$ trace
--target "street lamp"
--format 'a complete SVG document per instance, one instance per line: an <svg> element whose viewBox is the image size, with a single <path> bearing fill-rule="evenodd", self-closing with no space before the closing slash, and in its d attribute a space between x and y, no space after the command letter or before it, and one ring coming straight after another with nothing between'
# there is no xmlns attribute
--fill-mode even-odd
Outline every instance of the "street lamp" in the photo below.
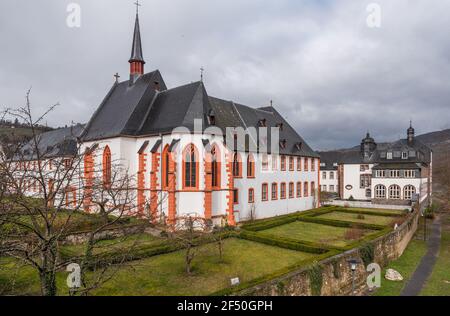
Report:
<svg viewBox="0 0 450 316"><path fill-rule="evenodd" d="M352 272L352 296L356 295L355 294L355 274L357 267L357 266L359 262L357 259L352 259L348 260L349 265Z"/></svg>

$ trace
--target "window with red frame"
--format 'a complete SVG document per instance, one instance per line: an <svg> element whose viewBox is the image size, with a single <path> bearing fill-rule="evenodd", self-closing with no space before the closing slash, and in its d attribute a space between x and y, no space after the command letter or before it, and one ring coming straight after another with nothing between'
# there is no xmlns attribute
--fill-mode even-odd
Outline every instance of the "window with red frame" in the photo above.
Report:
<svg viewBox="0 0 450 316"><path fill-rule="evenodd" d="M300 198L302 194L301 190L302 188L302 184L301 182L297 182L297 198Z"/></svg>
<svg viewBox="0 0 450 316"><path fill-rule="evenodd" d="M309 169L308 163L309 165L309 159L305 157L304 160L304 171L308 171Z"/></svg>
<svg viewBox="0 0 450 316"><path fill-rule="evenodd" d="M272 170L274 171L278 169L278 156L276 155L272 155Z"/></svg>
<svg viewBox="0 0 450 316"><path fill-rule="evenodd" d="M316 162L315 158L312 158L311 161L311 171L313 171L314 172L316 168L315 167Z"/></svg>
<svg viewBox="0 0 450 316"><path fill-rule="evenodd" d="M277 183L272 183L271 192L271 199L273 200L277 200L278 198L278 187Z"/></svg>
<svg viewBox="0 0 450 316"><path fill-rule="evenodd" d="M254 203L255 201L254 189L252 188L251 187L248 191L248 203Z"/></svg>
<svg viewBox="0 0 450 316"><path fill-rule="evenodd" d="M249 154L247 158L247 178L254 178L255 176L255 164L254 160L253 155Z"/></svg>
<svg viewBox="0 0 450 316"><path fill-rule="evenodd" d="M290 199L294 198L294 183L290 182L292 183L289 183L289 197Z"/></svg>
<svg viewBox="0 0 450 316"><path fill-rule="evenodd" d="M294 165L294 157L289 157L289 169L290 171L294 171L295 166Z"/></svg>
<svg viewBox="0 0 450 316"><path fill-rule="evenodd" d="M316 191L315 186L315 182L311 182L311 187L310 192L312 197L316 192L314 191Z"/></svg>
<svg viewBox="0 0 450 316"><path fill-rule="evenodd" d="M111 186L112 169L111 162L111 152L109 146L106 146L103 153L103 184L105 188L107 188Z"/></svg>
<svg viewBox="0 0 450 316"><path fill-rule="evenodd" d="M304 182L304 192L303 196L306 197L310 196L309 195L309 186L308 182Z"/></svg>
<svg viewBox="0 0 450 316"><path fill-rule="evenodd" d="M286 156L281 156L281 171L286 171Z"/></svg>
<svg viewBox="0 0 450 316"><path fill-rule="evenodd" d="M301 157L297 157L297 171L301 171L302 167L301 161Z"/></svg>
<svg viewBox="0 0 450 316"><path fill-rule="evenodd" d="M233 198L234 204L238 204L239 202L239 191L238 189L234 189Z"/></svg>
<svg viewBox="0 0 450 316"><path fill-rule="evenodd" d="M262 201L268 201L268 184L262 184L262 191L261 198L262 196Z"/></svg>
<svg viewBox="0 0 450 316"><path fill-rule="evenodd" d="M212 171L212 187L216 189L220 188L221 184L221 169L219 160L220 160L218 149L214 146L211 151Z"/></svg>
<svg viewBox="0 0 450 316"><path fill-rule="evenodd" d="M184 167L183 171L184 175L184 179L183 183L185 189L194 189L198 188L198 161L197 152L195 146L192 144L185 148L183 157L183 161Z"/></svg>
<svg viewBox="0 0 450 316"><path fill-rule="evenodd" d="M286 183L281 183L280 188L280 198L282 199L286 199Z"/></svg>

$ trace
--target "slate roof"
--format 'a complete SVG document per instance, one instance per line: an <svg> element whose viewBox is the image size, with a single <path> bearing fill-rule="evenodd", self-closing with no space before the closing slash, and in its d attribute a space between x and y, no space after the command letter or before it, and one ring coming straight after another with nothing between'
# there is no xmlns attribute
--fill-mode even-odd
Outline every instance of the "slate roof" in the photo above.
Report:
<svg viewBox="0 0 450 316"><path fill-rule="evenodd" d="M75 156L77 153L77 140L85 126L80 124L72 127L63 128L43 133L37 136L39 154L44 158L49 158ZM33 139L22 148L20 156L16 156L17 160L35 160L37 157Z"/></svg>
<svg viewBox="0 0 450 316"><path fill-rule="evenodd" d="M430 164L432 150L416 138L414 138L414 141L410 144L406 138L392 143L384 143L378 144L376 149L370 157L366 158L361 151L360 147L355 147L350 149L325 152L320 152L321 162L326 164L326 166L320 168L323 170L337 170L333 165L334 163L343 164L375 164L378 169L384 168L388 169L394 166L404 166L408 168L412 166L417 166L417 164ZM393 159L387 159L386 154L388 152L393 152ZM403 152L408 152L408 159L402 159L401 154ZM412 151L415 155L409 155Z"/></svg>
<svg viewBox="0 0 450 316"><path fill-rule="evenodd" d="M137 12L136 16L134 32L131 56L129 61L132 62L136 61L145 63L143 56L142 46L141 39L139 21L139 17Z"/></svg>
<svg viewBox="0 0 450 316"><path fill-rule="evenodd" d="M194 131L194 119L202 120L203 131L210 126L208 118L209 114L215 116L215 125L225 132L227 127L259 127L259 122L264 119L269 132L271 127L275 127L280 123L284 126L280 132L280 140L286 140L286 148L280 148L280 154L299 155L313 157L319 157L308 145L304 140L273 107L269 107L256 109L243 105L213 97L209 97L203 83L199 81L167 90L162 77L159 71L154 71L139 78L134 85L131 81L125 81L114 85L89 122L82 136L83 141L92 141L122 136L140 137L171 133L176 127L185 127L190 131ZM160 91L154 91L154 81L160 82ZM271 145L271 140L268 136L267 146L270 151ZM301 144L299 150L296 144Z"/></svg>

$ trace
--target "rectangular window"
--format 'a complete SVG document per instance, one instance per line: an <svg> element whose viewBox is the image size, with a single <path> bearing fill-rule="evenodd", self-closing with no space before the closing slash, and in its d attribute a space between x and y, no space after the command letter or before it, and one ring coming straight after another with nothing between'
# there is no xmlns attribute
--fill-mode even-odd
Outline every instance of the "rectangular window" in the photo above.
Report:
<svg viewBox="0 0 450 316"><path fill-rule="evenodd" d="M289 198L292 199L294 198L294 183L289 183Z"/></svg>
<svg viewBox="0 0 450 316"><path fill-rule="evenodd" d="M250 188L248 192L248 203L252 204L253 203L255 202L254 193L254 189L252 188Z"/></svg>
<svg viewBox="0 0 450 316"><path fill-rule="evenodd" d="M334 172L330 172L330 180L334 180L335 177L335 173Z"/></svg>
<svg viewBox="0 0 450 316"><path fill-rule="evenodd" d="M294 163L294 159L293 157L289 157L289 169L290 171L294 171L295 168Z"/></svg>
<svg viewBox="0 0 450 316"><path fill-rule="evenodd" d="M307 182L304 183L304 187L303 190L304 188L304 192L303 196L305 197L308 197L309 195L309 183Z"/></svg>
<svg viewBox="0 0 450 316"><path fill-rule="evenodd" d="M327 179L327 172L322 172L322 179L325 180Z"/></svg>
<svg viewBox="0 0 450 316"><path fill-rule="evenodd" d="M393 158L393 153L391 152L387 152L387 158L388 160L392 160Z"/></svg>
<svg viewBox="0 0 450 316"><path fill-rule="evenodd" d="M271 196L272 200L277 200L278 198L278 185L275 183L272 184L271 192Z"/></svg>
<svg viewBox="0 0 450 316"><path fill-rule="evenodd" d="M403 171L405 172L405 178L415 178L415 171L413 170L407 170Z"/></svg>
<svg viewBox="0 0 450 316"><path fill-rule="evenodd" d="M262 201L268 201L268 184L262 184Z"/></svg>
<svg viewBox="0 0 450 316"><path fill-rule="evenodd" d="M316 160L317 159L313 158L311 160L311 171L314 172L316 168Z"/></svg>
<svg viewBox="0 0 450 316"><path fill-rule="evenodd" d="M272 155L272 170L275 171L278 169L278 156L276 155Z"/></svg>
<svg viewBox="0 0 450 316"><path fill-rule="evenodd" d="M334 185L330 185L330 192L335 192L335 186Z"/></svg>
<svg viewBox="0 0 450 316"><path fill-rule="evenodd" d="M286 171L286 156L281 156L281 171Z"/></svg>
<svg viewBox="0 0 450 316"><path fill-rule="evenodd" d="M301 196L301 191L302 187L301 182L298 182L297 185L297 198L300 198Z"/></svg>
<svg viewBox="0 0 450 316"><path fill-rule="evenodd" d="M371 186L371 175L360 175L360 188L367 188Z"/></svg>
<svg viewBox="0 0 450 316"><path fill-rule="evenodd" d="M286 183L281 183L280 188L280 198L282 199L286 199Z"/></svg>
<svg viewBox="0 0 450 316"><path fill-rule="evenodd" d="M314 196L316 192L315 183L316 182L311 182L311 189L310 193L311 191L311 196Z"/></svg>
<svg viewBox="0 0 450 316"><path fill-rule="evenodd" d="M268 171L269 165L268 158L267 154L264 154L262 157L262 170L264 171Z"/></svg>
<svg viewBox="0 0 450 316"><path fill-rule="evenodd" d="M384 170L377 170L375 174L377 178L385 178L386 176L386 171Z"/></svg>
<svg viewBox="0 0 450 316"><path fill-rule="evenodd" d="M408 152L402 152L402 158L403 160L407 160L408 158Z"/></svg>
<svg viewBox="0 0 450 316"><path fill-rule="evenodd" d="M297 157L297 171L301 171L302 165L301 161L301 157Z"/></svg>
<svg viewBox="0 0 450 316"><path fill-rule="evenodd" d="M309 159L305 157L304 160L304 171L308 171L309 169L308 162L309 164Z"/></svg>
<svg viewBox="0 0 450 316"><path fill-rule="evenodd" d="M398 170L390 170L390 178L400 178L400 171Z"/></svg>

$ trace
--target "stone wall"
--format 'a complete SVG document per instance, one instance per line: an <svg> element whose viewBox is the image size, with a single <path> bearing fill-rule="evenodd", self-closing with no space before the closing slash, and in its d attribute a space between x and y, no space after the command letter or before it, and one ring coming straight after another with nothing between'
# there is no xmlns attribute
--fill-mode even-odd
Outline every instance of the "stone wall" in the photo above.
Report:
<svg viewBox="0 0 450 316"><path fill-rule="evenodd" d="M322 270L322 287L320 293L323 296L336 296L351 295L352 289L352 273L348 261L351 259L356 259L360 262L355 273L355 288L357 293L364 293L367 289L366 281L369 274L363 261L363 254L367 247L363 247L348 251L322 261L319 264ZM308 267L299 270L256 286L235 293L235 295L244 296L309 296L313 294L311 290L311 271ZM410 216L397 230L370 242L368 247L372 247L374 256L374 261L383 267L391 261L400 257L413 237L416 231L420 214L419 211L415 211Z"/></svg>
<svg viewBox="0 0 450 316"><path fill-rule="evenodd" d="M409 205L390 203L373 203L370 201L354 201L340 200L337 200L323 204L328 205L346 207L363 208L384 209L403 210L407 209L411 209L411 204L409 201L408 204Z"/></svg>

